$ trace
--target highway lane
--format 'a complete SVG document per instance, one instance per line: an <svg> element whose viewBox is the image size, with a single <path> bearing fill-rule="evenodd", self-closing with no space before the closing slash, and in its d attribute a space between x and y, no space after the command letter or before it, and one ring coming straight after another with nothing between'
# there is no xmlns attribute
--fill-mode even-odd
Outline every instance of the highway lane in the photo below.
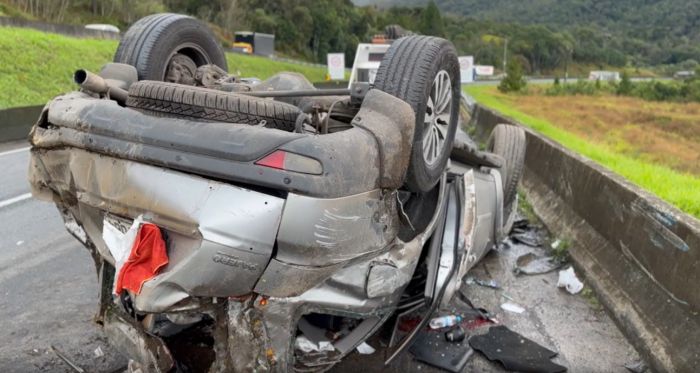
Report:
<svg viewBox="0 0 700 373"><path fill-rule="evenodd" d="M13 143L0 148L0 165L2 165L2 178L0 178L0 206L3 206L3 201L8 201L12 202L12 197L19 197L23 199L28 198L26 193L29 193L29 187L25 176L22 181L17 180L17 176L26 175L29 156L28 148L25 143Z"/></svg>
<svg viewBox="0 0 700 373"><path fill-rule="evenodd" d="M72 372L49 348L53 345L83 367L96 372L110 372L125 365L127 361L109 346L96 325L91 321L96 309L97 287L94 266L87 252L78 241L68 234L63 226L61 217L54 205L31 198L27 177L29 153L26 143L13 143L0 146L0 243L0 318L2 325L0 334L0 372L44 371L49 372ZM99 347L106 355L98 358L94 352Z"/></svg>

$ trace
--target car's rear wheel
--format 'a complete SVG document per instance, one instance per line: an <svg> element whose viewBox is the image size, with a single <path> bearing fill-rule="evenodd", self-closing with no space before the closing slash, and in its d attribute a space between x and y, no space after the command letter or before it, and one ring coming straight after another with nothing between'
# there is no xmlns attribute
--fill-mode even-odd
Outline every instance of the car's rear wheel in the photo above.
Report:
<svg viewBox="0 0 700 373"><path fill-rule="evenodd" d="M450 154L459 118L460 84L459 66L455 48L448 40L426 36L408 36L395 41L384 56L374 82L374 86L407 102L413 108L416 118L413 145L409 167L406 176L406 186L413 192L426 192L433 188L439 180Z"/></svg>
<svg viewBox="0 0 700 373"><path fill-rule="evenodd" d="M196 68L208 64L213 64L227 71L227 65L224 52L213 33L201 22L191 17L178 14L162 13L148 16L139 20L128 29L120 42L114 57L114 62L129 64L137 68L139 80L154 80L193 85Z"/></svg>
<svg viewBox="0 0 700 373"><path fill-rule="evenodd" d="M526 137L523 129L516 126L505 124L499 124L495 126L490 135L487 144L487 150L502 157L505 162L501 169L501 177L503 188L503 208L505 221L510 217L512 212L516 208L515 204L517 193L517 188L520 180L523 173L526 148Z"/></svg>

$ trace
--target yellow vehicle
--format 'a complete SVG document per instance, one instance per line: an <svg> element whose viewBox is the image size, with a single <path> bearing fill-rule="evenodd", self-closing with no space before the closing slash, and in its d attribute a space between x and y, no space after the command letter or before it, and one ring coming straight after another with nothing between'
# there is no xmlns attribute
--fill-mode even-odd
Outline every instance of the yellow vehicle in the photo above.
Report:
<svg viewBox="0 0 700 373"><path fill-rule="evenodd" d="M234 42L232 46L233 51L236 52L248 54L252 54L253 52L253 47L250 43L242 42Z"/></svg>
<svg viewBox="0 0 700 373"><path fill-rule="evenodd" d="M274 35L257 32L245 31L237 31L234 36L234 42L233 49L238 52L245 53L254 54L268 57L274 55Z"/></svg>

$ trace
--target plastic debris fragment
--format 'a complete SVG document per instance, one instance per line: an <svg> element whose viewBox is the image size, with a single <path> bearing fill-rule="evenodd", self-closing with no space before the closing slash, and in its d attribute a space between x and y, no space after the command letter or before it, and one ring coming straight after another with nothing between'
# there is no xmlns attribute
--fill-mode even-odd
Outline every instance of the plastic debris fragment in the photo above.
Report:
<svg viewBox="0 0 700 373"><path fill-rule="evenodd" d="M501 288L496 281L492 279L486 280L479 279L477 278L470 277L465 280L466 284L470 284L468 285L474 284L478 285L495 289L499 289Z"/></svg>
<svg viewBox="0 0 700 373"><path fill-rule="evenodd" d="M562 265L551 256L543 257L539 257L533 253L528 253L518 257L516 261L516 267L513 271L517 274L523 274L532 275L548 273L559 268Z"/></svg>
<svg viewBox="0 0 700 373"><path fill-rule="evenodd" d="M523 307L515 303L511 302L507 302L500 305L501 309L502 309L509 312L520 314L524 312L525 310Z"/></svg>
<svg viewBox="0 0 700 373"><path fill-rule="evenodd" d="M580 292L583 288L583 284L577 277L572 266L566 269L559 271L559 277L558 281L557 286L565 288L568 292L572 294L576 294Z"/></svg>
<svg viewBox="0 0 700 373"><path fill-rule="evenodd" d="M449 327L456 325L462 321L462 317L455 315L450 315L448 316L444 316L431 319L429 323L431 329L437 329Z"/></svg>
<svg viewBox="0 0 700 373"><path fill-rule="evenodd" d="M356 349L357 349L358 353L365 355L373 354L376 350L371 346L365 342L364 342L359 345L358 345Z"/></svg>
<svg viewBox="0 0 700 373"><path fill-rule="evenodd" d="M317 344L308 339L305 335L299 335L295 340L295 348L305 353L316 352L330 351L334 351L335 349L331 343L327 341L322 341Z"/></svg>

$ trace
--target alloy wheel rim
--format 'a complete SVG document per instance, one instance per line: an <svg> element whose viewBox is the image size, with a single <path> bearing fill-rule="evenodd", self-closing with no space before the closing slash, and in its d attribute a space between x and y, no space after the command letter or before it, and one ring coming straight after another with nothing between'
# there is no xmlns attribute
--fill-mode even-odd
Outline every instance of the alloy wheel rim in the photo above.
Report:
<svg viewBox="0 0 700 373"><path fill-rule="evenodd" d="M444 70L440 70L436 75L431 87L426 106L426 111L424 119L423 146L423 158L428 166L433 166L440 160L444 151L449 124L451 119L452 105L452 87L451 80L448 73Z"/></svg>

